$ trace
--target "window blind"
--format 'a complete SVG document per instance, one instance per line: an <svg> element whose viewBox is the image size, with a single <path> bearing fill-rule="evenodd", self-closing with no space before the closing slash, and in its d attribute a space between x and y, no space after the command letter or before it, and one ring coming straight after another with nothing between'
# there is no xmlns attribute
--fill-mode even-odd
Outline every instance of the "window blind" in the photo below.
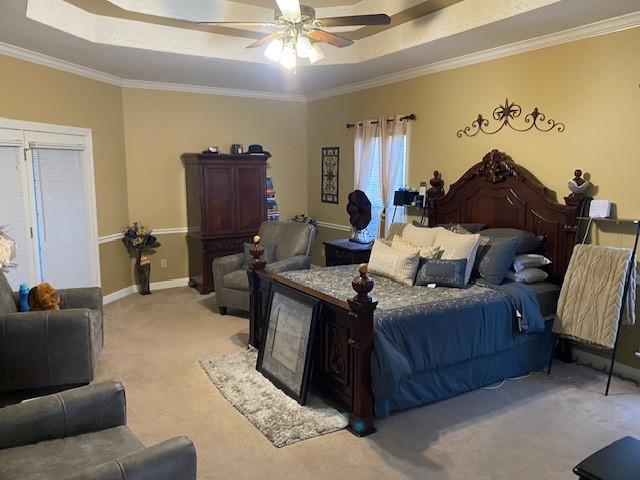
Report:
<svg viewBox="0 0 640 480"><path fill-rule="evenodd" d="M95 259L90 259L89 236L87 229L87 215L85 194L83 180L83 152L76 149L44 148L32 148L36 225L36 241L39 252L39 262L40 280L50 282L57 288L70 288L91 285L90 263Z"/></svg>
<svg viewBox="0 0 640 480"><path fill-rule="evenodd" d="M17 256L14 260L15 268L8 269L6 276L12 288L17 291L20 283L24 282L29 283L31 279L31 257L30 253L31 245L29 229L29 215L25 203L26 195L24 191L23 171L26 167L23 157L22 148L18 146L0 146L0 226L4 227L3 231L17 244Z"/></svg>

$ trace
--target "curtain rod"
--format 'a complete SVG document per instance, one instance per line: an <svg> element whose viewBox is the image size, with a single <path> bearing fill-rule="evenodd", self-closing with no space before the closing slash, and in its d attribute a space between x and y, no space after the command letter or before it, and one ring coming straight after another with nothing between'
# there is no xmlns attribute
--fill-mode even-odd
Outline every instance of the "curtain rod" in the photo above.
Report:
<svg viewBox="0 0 640 480"><path fill-rule="evenodd" d="M402 121L409 120L416 120L416 115L412 113L408 115L400 117L401 122ZM351 129L349 128L353 128L357 125L354 123L347 123L345 128ZM372 124L377 124L380 122L376 121L373 121ZM387 119L387 122L393 121L393 119ZM357 124L361 126L361 123Z"/></svg>

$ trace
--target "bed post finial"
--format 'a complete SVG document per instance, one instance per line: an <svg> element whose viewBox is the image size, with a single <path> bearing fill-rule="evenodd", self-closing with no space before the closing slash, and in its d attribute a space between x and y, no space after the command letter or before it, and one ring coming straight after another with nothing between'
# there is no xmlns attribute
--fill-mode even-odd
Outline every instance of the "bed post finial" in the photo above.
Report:
<svg viewBox="0 0 640 480"><path fill-rule="evenodd" d="M254 235L252 240L253 244L250 248L250 252L253 258L249 262L252 269L262 269L266 266L266 262L260 258L264 253L264 247L260 245L261 239L260 235Z"/></svg>
<svg viewBox="0 0 640 480"><path fill-rule="evenodd" d="M433 178L429 180L430 188L426 191L425 212L431 223L435 218L437 207L437 201L444 196L444 182L440 171L436 170L433 173Z"/></svg>
<svg viewBox="0 0 640 480"><path fill-rule="evenodd" d="M362 303L372 303L372 298L368 294L372 291L374 284L373 280L367 275L368 271L368 265L364 263L358 266L358 271L359 275L354 278L352 282L352 287L357 294L352 300Z"/></svg>

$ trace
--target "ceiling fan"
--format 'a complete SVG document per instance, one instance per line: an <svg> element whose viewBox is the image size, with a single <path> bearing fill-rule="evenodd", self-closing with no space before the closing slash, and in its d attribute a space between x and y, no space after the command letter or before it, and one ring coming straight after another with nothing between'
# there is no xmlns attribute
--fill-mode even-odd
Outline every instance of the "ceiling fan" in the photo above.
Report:
<svg viewBox="0 0 640 480"><path fill-rule="evenodd" d="M389 25L391 20L387 14L380 14L345 16L322 18L316 18L315 9L306 5L301 5L298 0L276 0L276 6L274 14L274 22L197 22L200 24L215 25L274 27L276 31L250 44L245 48L256 48L269 43L264 52L265 56L274 62L278 62L287 69L293 69L297 63L297 58L307 58L311 64L324 58L324 54L317 44L324 43L341 48L353 45L353 40L347 38L325 30L326 27L362 26L373 25Z"/></svg>

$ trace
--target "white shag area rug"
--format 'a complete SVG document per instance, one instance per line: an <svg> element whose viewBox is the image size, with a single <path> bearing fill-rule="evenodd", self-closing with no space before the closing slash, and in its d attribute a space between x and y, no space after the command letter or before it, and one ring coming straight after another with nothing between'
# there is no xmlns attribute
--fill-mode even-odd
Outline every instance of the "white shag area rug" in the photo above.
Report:
<svg viewBox="0 0 640 480"><path fill-rule="evenodd" d="M200 364L214 384L225 398L266 437L277 447L283 447L304 440L336 431L344 428L348 425L347 417L309 393L306 406L302 406L275 386L256 369L257 350L245 351L201 360Z"/></svg>

